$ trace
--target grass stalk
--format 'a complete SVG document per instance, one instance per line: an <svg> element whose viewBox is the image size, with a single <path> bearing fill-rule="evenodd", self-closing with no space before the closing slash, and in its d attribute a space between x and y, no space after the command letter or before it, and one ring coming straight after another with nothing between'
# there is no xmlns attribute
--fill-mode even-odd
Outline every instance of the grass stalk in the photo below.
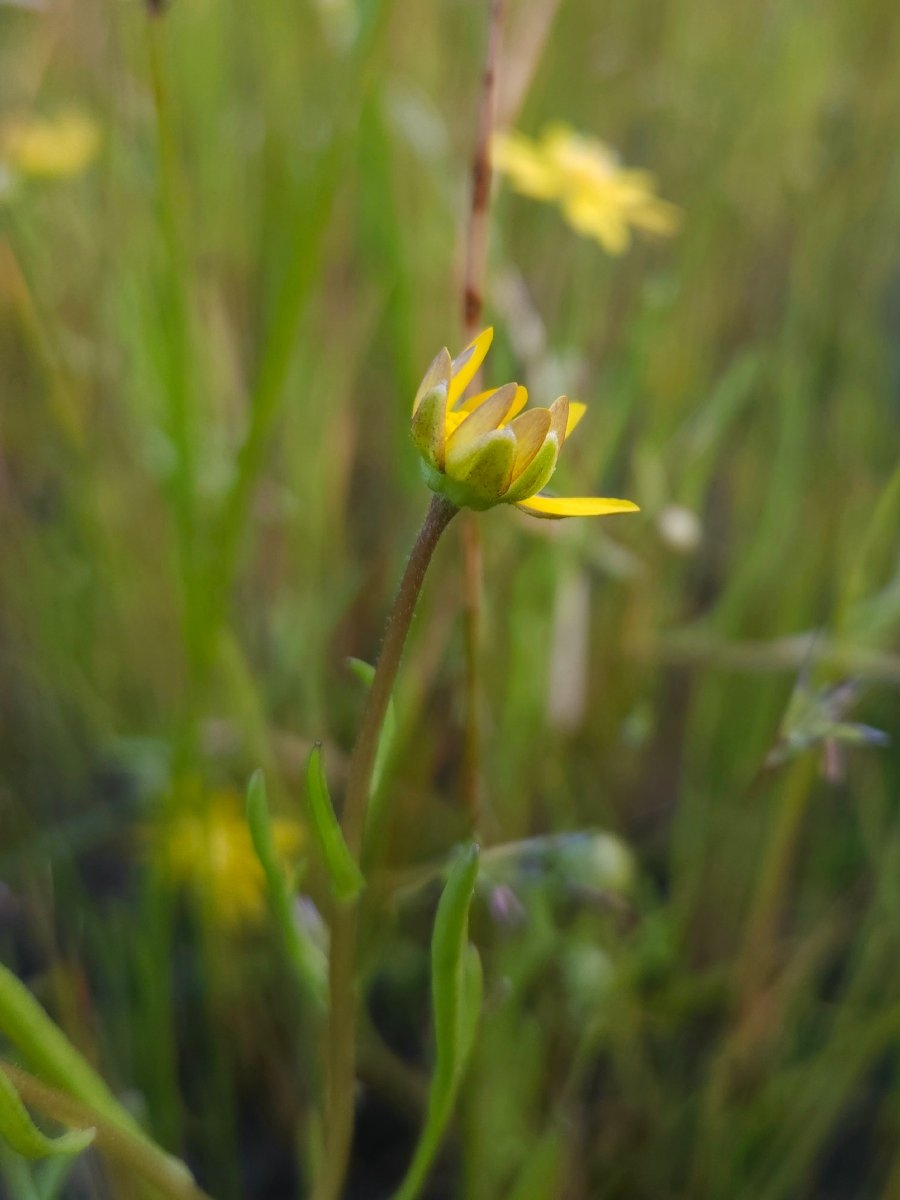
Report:
<svg viewBox="0 0 900 1200"><path fill-rule="evenodd" d="M746 931L737 976L742 1008L752 1001L758 988L765 985L772 962L779 918L782 912L797 847L817 766L816 755L806 754L795 760L788 773L778 805L774 826L763 862L756 891L746 926Z"/></svg>
<svg viewBox="0 0 900 1200"><path fill-rule="evenodd" d="M183 594L183 627L189 662L187 706L191 724L199 679L203 627L201 577L198 570L197 551L194 424L192 408L191 383L190 307L188 297L189 264L184 229L185 207L178 157L177 139L169 89L165 55L166 22L150 18L147 23L148 49L157 134L159 216L166 254L163 283L165 361L164 380L168 432L174 451L170 490L175 525L179 570Z"/></svg>

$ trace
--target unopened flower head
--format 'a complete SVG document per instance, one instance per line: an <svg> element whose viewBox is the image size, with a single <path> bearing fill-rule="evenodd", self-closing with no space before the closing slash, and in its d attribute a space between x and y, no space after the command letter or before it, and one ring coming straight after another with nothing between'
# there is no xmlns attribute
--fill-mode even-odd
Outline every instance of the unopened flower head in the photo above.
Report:
<svg viewBox="0 0 900 1200"><path fill-rule="evenodd" d="M602 515L638 510L632 501L595 497L562 498L539 495L554 473L561 448L585 412L585 406L561 396L549 407L524 410L529 396L525 388L513 382L464 400L464 392L477 373L492 342L492 328L480 333L454 360L445 347L435 358L422 381L413 405L412 436L423 461L424 476L429 487L458 506L482 511L499 504L513 504L532 515L547 518Z"/></svg>
<svg viewBox="0 0 900 1200"><path fill-rule="evenodd" d="M535 199L558 203L565 218L576 232L596 240L611 254L621 254L629 248L632 228L662 236L674 234L680 222L680 210L655 194L656 181L648 171L623 168L614 150L601 141L579 134L561 123L546 127L539 139L533 140L516 131L495 134L492 146L493 164L498 171L508 176L513 187L521 193Z"/></svg>

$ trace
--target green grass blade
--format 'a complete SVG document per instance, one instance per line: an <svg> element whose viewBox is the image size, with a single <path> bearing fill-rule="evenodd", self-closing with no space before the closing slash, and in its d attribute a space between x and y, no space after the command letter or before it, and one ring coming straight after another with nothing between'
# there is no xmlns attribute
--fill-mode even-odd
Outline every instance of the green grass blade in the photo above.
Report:
<svg viewBox="0 0 900 1200"><path fill-rule="evenodd" d="M317 744L311 751L307 765L307 787L311 824L321 851L335 895L342 903L352 900L364 886L365 880L344 839L341 828L334 811L323 768L321 746Z"/></svg>
<svg viewBox="0 0 900 1200"><path fill-rule="evenodd" d="M50 1018L24 984L0 963L0 1032L13 1044L41 1078L85 1102L116 1124L132 1133L143 1136L135 1121L119 1104L100 1077Z"/></svg>
<svg viewBox="0 0 900 1200"><path fill-rule="evenodd" d="M396 732L396 715L393 699L389 703L379 740L372 777L370 804L368 822L377 823L377 816L375 798L379 791L385 768L391 753ZM351 657L347 661L350 668L359 680L367 687L371 687L375 672L375 668L365 661Z"/></svg>
<svg viewBox="0 0 900 1200"><path fill-rule="evenodd" d="M82 1152L95 1139L95 1129L75 1130L55 1137L44 1134L32 1121L13 1084L4 1073L0 1071L0 1135L15 1152L28 1159L36 1159L57 1155L75 1155Z"/></svg>
<svg viewBox="0 0 900 1200"><path fill-rule="evenodd" d="M270 905L292 970L302 991L313 999L317 1009L324 1010L326 994L326 964L324 955L303 933L294 918L292 889L277 856L268 805L264 773L258 769L252 776L248 787L246 811L252 842L265 876Z"/></svg>
<svg viewBox="0 0 900 1200"><path fill-rule="evenodd" d="M115 1098L99 1075L50 1018L24 984L10 971L0 963L0 1031L19 1052L40 1078L87 1106L95 1115L99 1129L101 1120L121 1145L121 1154L131 1160L149 1164L152 1170L177 1184L187 1195L195 1192L191 1174L182 1162L168 1154L146 1135L137 1123Z"/></svg>
<svg viewBox="0 0 900 1200"><path fill-rule="evenodd" d="M432 942L432 995L436 1048L436 1063L429 1094L426 1122L408 1172L393 1200L413 1200L418 1195L441 1143L472 1048L480 1014L482 993L482 971L478 951L468 941L469 912L479 865L479 847L472 842L461 853L452 868L438 907Z"/></svg>

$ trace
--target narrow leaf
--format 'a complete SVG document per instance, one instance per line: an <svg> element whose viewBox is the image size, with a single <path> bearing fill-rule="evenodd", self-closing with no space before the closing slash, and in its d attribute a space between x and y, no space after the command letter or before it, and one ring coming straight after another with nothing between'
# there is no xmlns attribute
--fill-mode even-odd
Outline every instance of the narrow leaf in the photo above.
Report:
<svg viewBox="0 0 900 1200"><path fill-rule="evenodd" d="M0 1031L44 1080L90 1108L97 1117L96 1124L99 1129L101 1120L116 1133L121 1156L139 1164L143 1173L156 1172L159 1176L179 1180L184 1186L193 1179L185 1164L167 1154L146 1135L131 1115L116 1099L94 1069L47 1014L25 985L7 968L0 963Z"/></svg>
<svg viewBox="0 0 900 1200"><path fill-rule="evenodd" d="M371 784L371 798L378 792L385 767L390 755L396 732L396 716L393 699L389 703L378 744ZM352 657L347 660L349 668L366 687L371 687L375 673L375 668L365 661ZM370 808L369 821L374 817Z"/></svg>
<svg viewBox="0 0 900 1200"><path fill-rule="evenodd" d="M348 848L332 805L322 762L321 746L317 744L312 748L307 765L307 785L311 824L319 844L335 895L341 901L345 902L354 898L364 886L365 881L359 868Z"/></svg>
<svg viewBox="0 0 900 1200"><path fill-rule="evenodd" d="M123 1164L132 1174L146 1180L166 1196L183 1200L204 1200L204 1194L196 1186L192 1176L185 1164L169 1155L144 1135L136 1135L84 1102L45 1084L21 1068L0 1060L0 1072L9 1080L24 1103L61 1124L96 1131L96 1146L112 1159ZM45 1173L53 1163L44 1166Z"/></svg>
<svg viewBox="0 0 900 1200"><path fill-rule="evenodd" d="M324 1008L326 993L326 960L323 952L305 933L294 917L293 892L276 852L268 804L264 773L258 769L252 776L248 787L246 811L252 842L265 876L269 901L291 968L302 991L314 1000L317 1008Z"/></svg>
<svg viewBox="0 0 900 1200"><path fill-rule="evenodd" d="M0 1071L0 1137L6 1141L15 1152L26 1158L35 1159L56 1155L74 1155L80 1153L95 1139L95 1129L89 1129L73 1131L54 1137L44 1134L32 1121L13 1084L4 1073Z"/></svg>
<svg viewBox="0 0 900 1200"><path fill-rule="evenodd" d="M469 942L464 949L461 1001L458 1025L459 1034L458 1061L460 1072L464 1069L468 1061L474 1042L481 1010L483 987L483 972L480 956L476 947Z"/></svg>
<svg viewBox="0 0 900 1200"><path fill-rule="evenodd" d="M0 1030L42 1078L88 1104L116 1124L137 1135L143 1136L136 1122L118 1102L93 1068L46 1013L24 984L10 971L0 963Z"/></svg>
<svg viewBox="0 0 900 1200"><path fill-rule="evenodd" d="M432 940L432 996L436 1049L436 1062L430 1088L425 1126L406 1177L395 1195L393 1200L413 1200L418 1195L441 1143L472 1048L481 1008L482 980L481 964L476 948L468 942L469 912L479 865L479 847L474 842L465 848L452 867L438 907Z"/></svg>

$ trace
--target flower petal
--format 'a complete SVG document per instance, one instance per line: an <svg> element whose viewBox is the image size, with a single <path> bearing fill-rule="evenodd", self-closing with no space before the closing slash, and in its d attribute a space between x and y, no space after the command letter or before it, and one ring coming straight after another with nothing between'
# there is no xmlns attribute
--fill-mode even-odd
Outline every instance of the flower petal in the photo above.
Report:
<svg viewBox="0 0 900 1200"><path fill-rule="evenodd" d="M447 410L445 418L445 434L448 439L462 423L466 418L468 414L459 410Z"/></svg>
<svg viewBox="0 0 900 1200"><path fill-rule="evenodd" d="M540 144L515 131L495 133L492 139L491 150L492 165L498 171L508 176L514 188L521 193L533 198L546 200L556 198L565 182L547 159L544 149Z"/></svg>
<svg viewBox="0 0 900 1200"><path fill-rule="evenodd" d="M500 389L492 389L477 394L458 405L454 411L458 413L471 413ZM521 385L517 385L515 397L505 419L507 423L523 409L527 403L528 395L527 389Z"/></svg>
<svg viewBox="0 0 900 1200"><path fill-rule="evenodd" d="M451 367L452 377L449 390L449 404L452 408L476 375L482 364L493 340L493 327L488 327L476 336L452 362Z"/></svg>
<svg viewBox="0 0 900 1200"><path fill-rule="evenodd" d="M582 403L569 400L568 416L565 433L567 439L580 422L587 410L587 406Z"/></svg>
<svg viewBox="0 0 900 1200"><path fill-rule="evenodd" d="M548 409L538 408L527 411L505 426L516 436L516 450L511 479L515 481L531 463L539 451L551 429L551 414Z"/></svg>
<svg viewBox="0 0 900 1200"><path fill-rule="evenodd" d="M449 391L452 366L449 353L446 347L438 353L426 372L418 389L413 405L413 414L415 414L426 395L439 385L444 384L445 391Z"/></svg>
<svg viewBox="0 0 900 1200"><path fill-rule="evenodd" d="M447 462L451 466L469 454L474 443L486 433L496 430L506 417L516 396L517 388L516 383L509 383L493 392L468 416L451 436L447 443Z"/></svg>
<svg viewBox="0 0 900 1200"><path fill-rule="evenodd" d="M551 420L551 429L557 439L560 449L564 444L567 434L570 417L570 402L567 396L559 396L551 405L549 409Z"/></svg>
<svg viewBox="0 0 900 1200"><path fill-rule="evenodd" d="M505 423L510 423L526 406L528 398L528 391L523 385L517 385L516 394L505 419Z"/></svg>
<svg viewBox="0 0 900 1200"><path fill-rule="evenodd" d="M554 497L535 495L528 499L517 502L517 506L534 516L552 519L577 516L599 516L619 513L641 511L632 501L594 497Z"/></svg>
<svg viewBox="0 0 900 1200"><path fill-rule="evenodd" d="M681 224L681 211L676 205L654 198L637 207L631 215L632 224L637 227L662 236L669 236L677 232Z"/></svg>
<svg viewBox="0 0 900 1200"><path fill-rule="evenodd" d="M616 256L624 253L630 246L631 236L626 217L619 204L611 203L609 198L592 195L589 191L582 190L565 197L561 202L563 214L571 226L578 232L596 239L609 254Z"/></svg>

